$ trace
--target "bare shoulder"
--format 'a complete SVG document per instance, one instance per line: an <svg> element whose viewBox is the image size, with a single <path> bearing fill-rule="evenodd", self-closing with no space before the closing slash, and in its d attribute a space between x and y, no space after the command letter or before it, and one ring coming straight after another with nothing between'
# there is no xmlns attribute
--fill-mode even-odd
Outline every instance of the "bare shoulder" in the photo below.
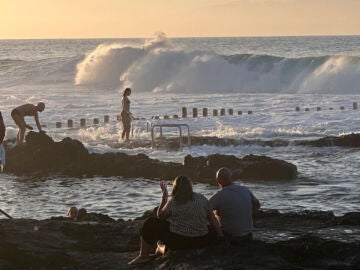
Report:
<svg viewBox="0 0 360 270"><path fill-rule="evenodd" d="M33 115L37 112L36 107L35 105L31 104L26 104L22 105L16 108L19 111L25 115Z"/></svg>

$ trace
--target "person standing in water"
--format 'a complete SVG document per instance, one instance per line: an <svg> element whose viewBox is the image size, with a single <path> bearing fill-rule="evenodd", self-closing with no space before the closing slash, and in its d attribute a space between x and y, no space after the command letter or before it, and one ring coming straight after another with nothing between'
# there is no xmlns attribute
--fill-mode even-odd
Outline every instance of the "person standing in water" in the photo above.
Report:
<svg viewBox="0 0 360 270"><path fill-rule="evenodd" d="M6 130L3 119L2 114L0 111L0 172L2 172L4 168L5 164L5 150L3 144L2 145L5 136L5 132Z"/></svg>
<svg viewBox="0 0 360 270"><path fill-rule="evenodd" d="M39 121L38 112L42 112L45 108L45 104L43 102L39 102L36 106L32 104L26 104L19 106L12 110L11 115L14 121L19 128L19 131L17 137L17 145L21 145L23 143L26 129L27 128L31 130L33 129L32 127L26 124L24 117L27 116L33 116L35 120L39 132L42 132L41 126Z"/></svg>
<svg viewBox="0 0 360 270"><path fill-rule="evenodd" d="M122 105L121 118L123 126L122 136L121 137L127 141L129 141L129 133L130 135L132 117L130 111L130 101L128 97L129 96L131 95L131 90L130 88L126 88L123 93L122 100Z"/></svg>

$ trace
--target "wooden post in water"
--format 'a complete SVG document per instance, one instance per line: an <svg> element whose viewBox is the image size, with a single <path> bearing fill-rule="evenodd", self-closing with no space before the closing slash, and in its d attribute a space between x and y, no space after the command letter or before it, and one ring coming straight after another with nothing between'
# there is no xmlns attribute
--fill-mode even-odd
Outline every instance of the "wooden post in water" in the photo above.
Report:
<svg viewBox="0 0 360 270"><path fill-rule="evenodd" d="M174 116L173 114L173 119L178 119L179 117L176 113Z"/></svg>
<svg viewBox="0 0 360 270"><path fill-rule="evenodd" d="M68 118L67 123L68 128L73 128L73 120L69 119Z"/></svg>
<svg viewBox="0 0 360 270"><path fill-rule="evenodd" d="M208 115L208 108L203 108L203 117L207 117Z"/></svg>
<svg viewBox="0 0 360 270"><path fill-rule="evenodd" d="M300 107L296 107L295 110L297 112L301 111L300 110Z"/></svg>
<svg viewBox="0 0 360 270"><path fill-rule="evenodd" d="M240 109L238 112L238 115L242 115L242 111Z"/></svg>
<svg viewBox="0 0 360 270"><path fill-rule="evenodd" d="M308 112L309 110L309 108L305 108L305 111Z"/></svg>
<svg viewBox="0 0 360 270"><path fill-rule="evenodd" d="M357 110L358 106L357 107L357 102L353 102L353 110Z"/></svg>
<svg viewBox="0 0 360 270"><path fill-rule="evenodd" d="M228 110L229 115L233 115L233 109L231 108L229 109Z"/></svg>
<svg viewBox="0 0 360 270"><path fill-rule="evenodd" d="M164 115L164 119L169 119L169 116L168 115Z"/></svg>
<svg viewBox="0 0 360 270"><path fill-rule="evenodd" d="M213 109L213 116L218 116L218 110L217 109Z"/></svg>
<svg viewBox="0 0 360 270"><path fill-rule="evenodd" d="M81 120L80 118L80 127L85 127L86 125L86 119L82 118Z"/></svg>
<svg viewBox="0 0 360 270"><path fill-rule="evenodd" d="M100 124L99 123L99 119L98 118L94 118L93 120L93 124L96 125Z"/></svg>
<svg viewBox="0 0 360 270"><path fill-rule="evenodd" d="M317 107L317 111L321 111L321 107Z"/></svg>
<svg viewBox="0 0 360 270"><path fill-rule="evenodd" d="M109 115L105 115L104 118L104 123L109 123L109 118L110 120Z"/></svg>
<svg viewBox="0 0 360 270"><path fill-rule="evenodd" d="M56 128L61 128L62 124L61 122L56 122Z"/></svg>
<svg viewBox="0 0 360 270"><path fill-rule="evenodd" d="M340 106L340 110L344 110L346 108L344 106Z"/></svg>
<svg viewBox="0 0 360 270"><path fill-rule="evenodd" d="M186 107L182 107L182 118L187 118L187 108Z"/></svg>
<svg viewBox="0 0 360 270"><path fill-rule="evenodd" d="M224 116L225 114L225 110L226 109L222 108L220 110L220 116Z"/></svg>
<svg viewBox="0 0 360 270"><path fill-rule="evenodd" d="M250 110L248 112L249 116L251 114L253 114L253 112L254 111Z"/></svg>
<svg viewBox="0 0 360 270"><path fill-rule="evenodd" d="M198 112L197 108L193 108L193 118L197 118L198 114Z"/></svg>

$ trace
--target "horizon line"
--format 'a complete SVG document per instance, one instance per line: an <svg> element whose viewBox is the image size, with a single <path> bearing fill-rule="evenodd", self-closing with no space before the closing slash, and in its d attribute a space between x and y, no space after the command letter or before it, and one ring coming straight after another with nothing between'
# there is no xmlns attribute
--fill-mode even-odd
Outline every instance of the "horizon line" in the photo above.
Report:
<svg viewBox="0 0 360 270"><path fill-rule="evenodd" d="M240 36L184 36L166 36L166 38L172 39L176 39L199 38L260 38L293 37L351 37L360 36L360 34L311 34L307 35L258 35L250 36L252 35L246 36L248 35ZM150 39L155 36L150 36L146 37L61 37L57 38L53 37L41 38L42 37L24 38L0 38L1 41L10 40L85 40L108 39Z"/></svg>

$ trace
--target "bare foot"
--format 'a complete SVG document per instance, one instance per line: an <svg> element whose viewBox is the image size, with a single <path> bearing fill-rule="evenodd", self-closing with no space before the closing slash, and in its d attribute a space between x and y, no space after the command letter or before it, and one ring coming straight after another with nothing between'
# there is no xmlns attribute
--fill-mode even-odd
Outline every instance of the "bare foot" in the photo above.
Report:
<svg viewBox="0 0 360 270"><path fill-rule="evenodd" d="M166 253L167 249L166 245L163 242L159 241L157 242L157 246L155 254L158 255L164 255Z"/></svg>
<svg viewBox="0 0 360 270"><path fill-rule="evenodd" d="M152 258L149 256L148 255L144 256L145 255L140 255L138 256L132 260L128 262L128 265L134 265L143 264L150 261Z"/></svg>

